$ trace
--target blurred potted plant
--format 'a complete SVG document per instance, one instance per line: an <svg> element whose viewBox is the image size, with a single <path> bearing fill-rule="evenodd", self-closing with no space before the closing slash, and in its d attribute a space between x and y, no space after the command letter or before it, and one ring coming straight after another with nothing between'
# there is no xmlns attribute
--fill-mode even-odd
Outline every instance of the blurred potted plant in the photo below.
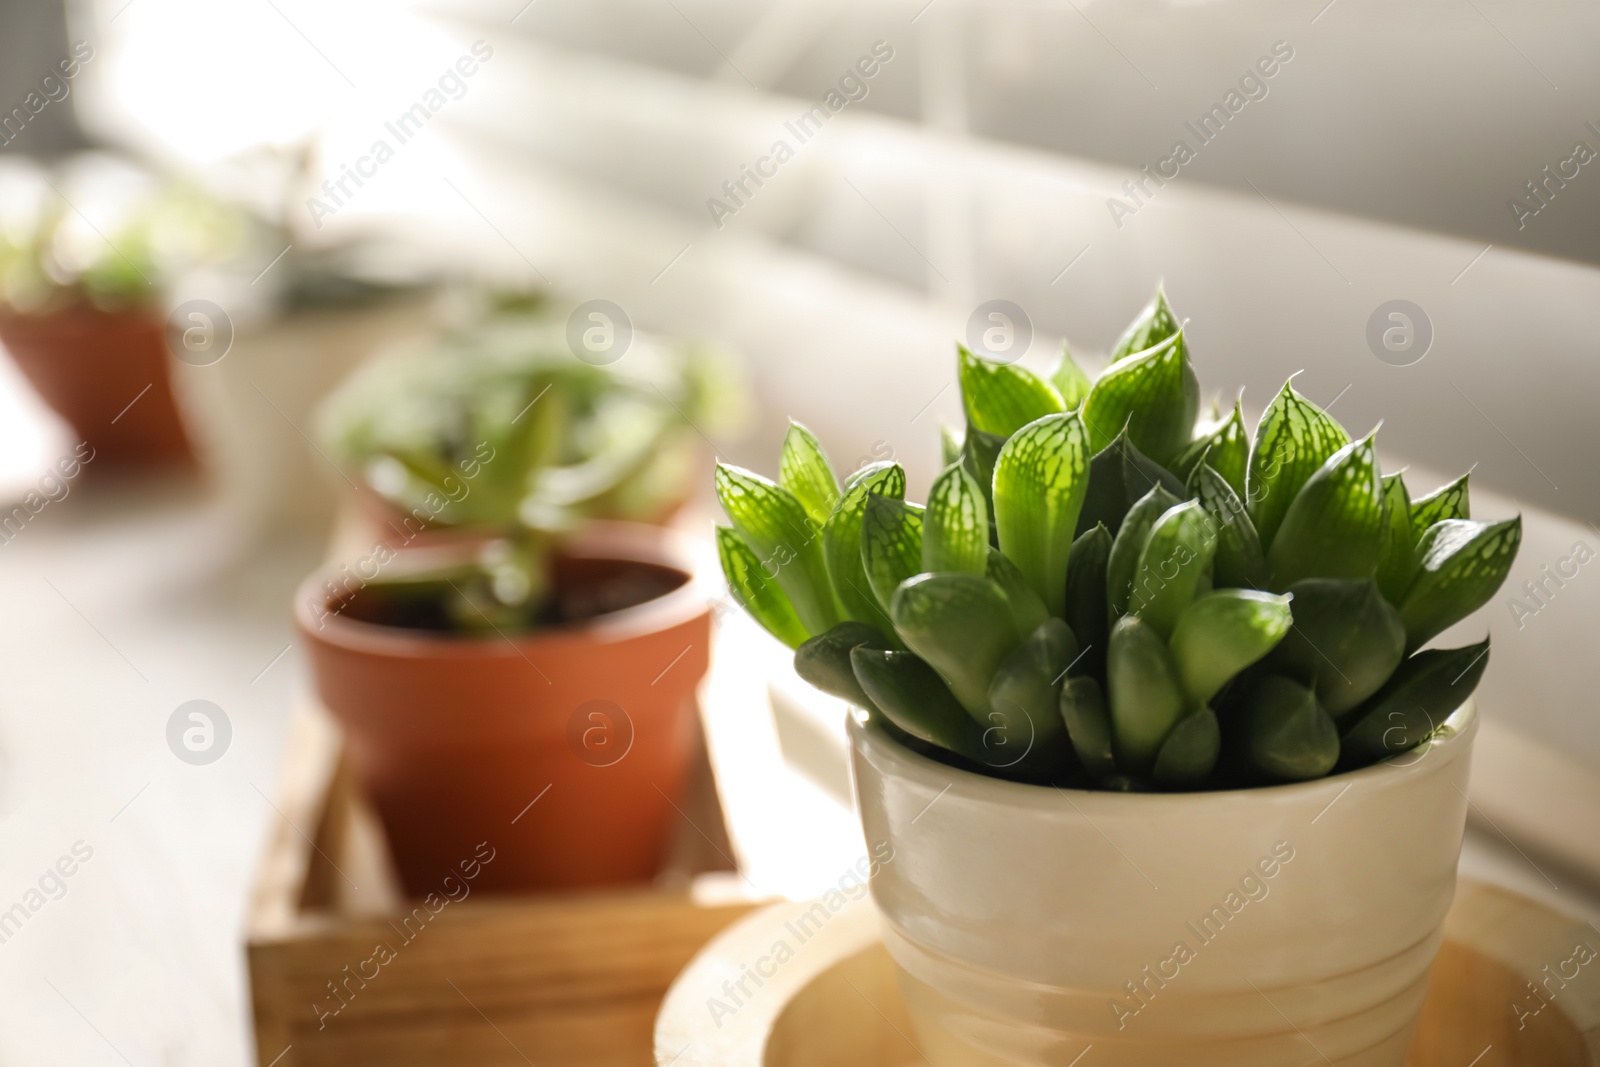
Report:
<svg viewBox="0 0 1600 1067"><path fill-rule="evenodd" d="M379 542L360 560L313 575L299 591L296 613L321 698L343 725L354 767L384 822L405 885L421 894L481 841L506 844L489 876L498 890L570 888L640 881L658 870L695 740L694 691L708 664L709 604L681 542L666 528L614 520L653 518L681 496L703 428L722 424L732 395L718 361L696 349L659 347L640 337L614 367L589 366L568 352L560 324L532 314L503 314L420 351L393 354L367 365L329 398L319 422L324 448L386 508Z"/></svg>
<svg viewBox="0 0 1600 1067"><path fill-rule="evenodd" d="M1467 699L1487 665L1488 642L1447 651L1423 646L1490 598L1507 575L1520 541L1520 521L1472 520L1465 479L1414 502L1400 474L1381 475L1371 434L1359 440L1286 384L1250 436L1239 411L1197 429L1198 390L1182 330L1159 291L1092 381L1066 353L1049 379L960 353L959 376L967 424L923 505L907 503L904 471L877 463L838 483L818 443L797 424L785 442L777 482L721 465L715 484L733 526L717 530L728 585L754 617L793 648L800 675L862 710L850 723L858 797L868 842L894 851L872 886L925 1053L933 1063L1066 1063L1092 1044L1100 1061L1127 1065L1332 1063L1400 1067L1454 887L1475 713Z"/></svg>
<svg viewBox="0 0 1600 1067"><path fill-rule="evenodd" d="M114 463L190 463L194 457L172 388L162 306L173 274L196 261L218 255L241 236L237 218L194 190L158 180L114 158L90 154L67 161L52 177L30 167L10 166L0 180L0 339L36 390L102 458Z"/></svg>

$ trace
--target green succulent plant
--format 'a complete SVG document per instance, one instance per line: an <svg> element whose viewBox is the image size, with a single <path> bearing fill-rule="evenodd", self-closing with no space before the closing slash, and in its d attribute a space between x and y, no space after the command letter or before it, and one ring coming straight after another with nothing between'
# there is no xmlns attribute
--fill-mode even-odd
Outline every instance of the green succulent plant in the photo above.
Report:
<svg viewBox="0 0 1600 1067"><path fill-rule="evenodd" d="M1066 353L1048 378L957 351L966 432L943 431L944 466L922 507L906 501L906 473L895 463L874 464L838 481L814 435L794 422L784 443L777 481L723 464L715 486L732 525L717 530L729 590L757 621L795 650L795 668L808 682L859 707L911 747L958 766L1021 781L1121 790L1196 790L1308 780L1398 755L1438 733L1483 675L1489 642L1453 650L1423 649L1438 634L1487 602L1508 574L1520 541L1520 518L1488 523L1470 518L1466 478L1414 501L1401 475L1380 472L1373 432L1358 440L1286 382L1251 435L1240 408L1197 429L1199 391L1179 321L1160 290L1113 348L1111 365L1092 379Z"/></svg>
<svg viewBox="0 0 1600 1067"><path fill-rule="evenodd" d="M318 434L326 452L350 478L386 504L385 534L404 545L426 531L455 531L477 543L478 550L440 569L383 575L362 584L363 595L418 625L472 633L523 630L551 620L551 553L586 518L657 520L683 500L704 429L716 434L742 415L742 384L728 359L700 347L662 345L637 335L625 358L604 368L578 360L567 347L563 317L537 302L514 306L501 301L501 312L451 331L422 349L391 353L362 367L325 401L318 415ZM764 613L786 641L826 629L838 618L809 610L785 629L774 620L791 603L787 597ZM723 540L724 567L733 575L754 564L745 543ZM819 595L831 605L833 592L818 567ZM760 544L758 528L746 534ZM796 599L809 587L795 585Z"/></svg>

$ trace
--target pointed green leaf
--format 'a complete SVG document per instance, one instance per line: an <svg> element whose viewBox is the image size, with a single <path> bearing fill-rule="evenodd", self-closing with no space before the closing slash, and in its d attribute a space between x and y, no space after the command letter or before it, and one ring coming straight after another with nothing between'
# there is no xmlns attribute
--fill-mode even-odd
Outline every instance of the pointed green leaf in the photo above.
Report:
<svg viewBox="0 0 1600 1067"><path fill-rule="evenodd" d="M1332 771L1340 756L1340 738L1332 719L1319 704L1311 690L1291 680L1277 676L1267 676L1258 682L1247 706L1244 726L1246 759L1254 771L1273 781L1299 781L1320 778Z"/></svg>
<svg viewBox="0 0 1600 1067"><path fill-rule="evenodd" d="M1190 442L1199 406L1198 382L1189 361L1184 336L1181 330L1151 348L1128 355L1106 369L1094 385L1082 408L1084 422L1089 429L1093 453L1107 447L1126 426L1130 439L1144 453L1159 464L1170 465Z"/></svg>
<svg viewBox="0 0 1600 1067"><path fill-rule="evenodd" d="M1064 618L1083 648L1079 662L1073 669L1074 674L1103 675L1109 629L1109 613L1107 599L1107 572L1113 541L1105 526L1098 524L1076 538L1069 557Z"/></svg>
<svg viewBox="0 0 1600 1067"><path fill-rule="evenodd" d="M1155 295L1113 345L1110 354L1110 359L1114 362L1134 353L1145 351L1178 332L1179 324L1168 303L1164 291L1164 286L1159 285Z"/></svg>
<svg viewBox="0 0 1600 1067"><path fill-rule="evenodd" d="M965 574L923 574L905 581L895 593L889 609L900 638L938 673L975 721L988 727L988 686L999 666L1023 640L1015 629L1005 594L996 583L982 577Z"/></svg>
<svg viewBox="0 0 1600 1067"><path fill-rule="evenodd" d="M1272 587L1281 590L1306 577L1367 578L1375 576L1386 534L1384 489L1374 448L1374 434L1337 450L1305 483L1289 507L1266 555Z"/></svg>
<svg viewBox="0 0 1600 1067"><path fill-rule="evenodd" d="M1080 535L1097 524L1103 524L1114 537L1132 505L1157 485L1161 485L1177 498L1185 496L1183 483L1170 472L1146 456L1133 445L1124 431L1091 459L1088 487L1075 534Z"/></svg>
<svg viewBox="0 0 1600 1067"><path fill-rule="evenodd" d="M1072 745L1081 763L1096 782L1103 782L1117 773L1113 752L1111 724L1104 696L1098 682L1091 676L1068 677L1063 684L1060 697L1060 710Z"/></svg>
<svg viewBox="0 0 1600 1067"><path fill-rule="evenodd" d="M1398 608L1407 633L1407 650L1412 651L1489 601L1508 575L1521 542L1521 516L1497 524L1468 520L1443 520L1429 528L1419 544L1417 573Z"/></svg>
<svg viewBox="0 0 1600 1067"><path fill-rule="evenodd" d="M1064 407L1062 399L1053 386L1024 367L985 360L958 345L958 370L963 403L969 426L994 435L1009 437L1025 425L1046 415L1061 412Z"/></svg>
<svg viewBox="0 0 1600 1067"><path fill-rule="evenodd" d="M1077 409L1086 398L1093 384L1092 380L1073 358L1069 346L1064 342L1060 356L1050 375L1050 381L1062 398L1066 410Z"/></svg>
<svg viewBox="0 0 1600 1067"><path fill-rule="evenodd" d="M886 611L874 596L862 562L861 531L869 493L898 499L904 496L906 482L904 470L897 464L885 462L864 467L850 478L844 495L824 528L824 552L828 573L845 613L849 618L872 625L886 631L893 628Z"/></svg>
<svg viewBox="0 0 1600 1067"><path fill-rule="evenodd" d="M819 442L805 426L792 420L783 444L780 459L779 485L788 490L798 499L814 523L820 526L828 520L840 496L837 480Z"/></svg>
<svg viewBox="0 0 1600 1067"><path fill-rule="evenodd" d="M1410 508L1411 527L1418 542L1429 527L1445 519L1470 520L1469 471L1453 482L1411 503Z"/></svg>
<svg viewBox="0 0 1600 1067"><path fill-rule="evenodd" d="M1189 501L1168 510L1154 524L1141 551L1127 612L1140 616L1163 639L1170 637L1180 616L1199 594L1209 590L1216 543L1213 522L1198 501Z"/></svg>
<svg viewBox="0 0 1600 1067"><path fill-rule="evenodd" d="M1179 720L1161 746L1152 770L1152 778L1160 785L1174 790L1195 789L1203 785L1215 766L1221 751L1221 730L1216 716L1210 707L1203 706Z"/></svg>
<svg viewBox="0 0 1600 1067"><path fill-rule="evenodd" d="M993 482L995 467L1000 453L1006 442L1006 438L984 432L969 425L964 438L961 460L963 467L982 488L989 508L991 543L995 543L993 496Z"/></svg>
<svg viewBox="0 0 1600 1067"><path fill-rule="evenodd" d="M1220 587L1264 588L1267 584L1267 565L1258 536L1242 500L1227 481L1205 461L1191 475L1189 491L1207 512L1214 523L1216 542L1214 569L1215 584Z"/></svg>
<svg viewBox="0 0 1600 1067"><path fill-rule="evenodd" d="M1150 531L1161 516L1182 501L1159 484L1137 501L1129 511L1115 537L1108 557L1107 574L1108 622L1125 614L1128 610L1140 558Z"/></svg>
<svg viewBox="0 0 1600 1067"><path fill-rule="evenodd" d="M1161 746L1184 713L1187 704L1167 644L1149 625L1131 614L1117 621L1110 635L1107 667L1108 693L1117 765L1129 773L1142 774L1149 772Z"/></svg>
<svg viewBox="0 0 1600 1067"><path fill-rule="evenodd" d="M1291 379L1269 405L1257 427L1249 459L1245 500L1263 546L1269 550L1285 515L1302 486L1337 451L1351 442L1342 426L1292 388Z"/></svg>
<svg viewBox="0 0 1600 1067"><path fill-rule="evenodd" d="M946 423L940 422L941 462L944 467L961 461L963 448L963 439L960 431Z"/></svg>
<svg viewBox="0 0 1600 1067"><path fill-rule="evenodd" d="M1383 477L1386 522L1383 543L1376 576L1379 589L1391 603L1397 603L1411 583L1415 569L1415 545L1421 532L1413 532L1409 495L1401 474L1397 473Z"/></svg>
<svg viewBox="0 0 1600 1067"><path fill-rule="evenodd" d="M1268 662L1271 669L1313 688L1323 707L1336 717L1342 716L1373 694L1387 681L1404 656L1405 632L1398 612L1384 599L1373 581L1314 578L1299 581L1288 588L1293 600L1293 628L1273 652Z"/></svg>
<svg viewBox="0 0 1600 1067"><path fill-rule="evenodd" d="M923 514L920 506L869 493L862 528L861 550L863 567L871 590L881 605L887 610L899 584L921 571Z"/></svg>
<svg viewBox="0 0 1600 1067"><path fill-rule="evenodd" d="M732 528L717 526L716 531L717 547L723 571L731 594L752 617L770 633L791 648L795 648L808 639L808 633L785 594L775 581L766 577L759 558Z"/></svg>
<svg viewBox="0 0 1600 1067"><path fill-rule="evenodd" d="M1213 430L1191 443L1175 462L1173 469L1175 474L1186 482L1192 480L1192 473L1202 462L1209 463L1224 479L1240 499L1245 499L1250 439L1244 422L1240 403L1236 401L1232 414Z"/></svg>
<svg viewBox="0 0 1600 1067"><path fill-rule="evenodd" d="M914 653L903 651L883 651L860 645L851 650L851 661L855 675L864 693L892 724L915 738L975 760L981 752L979 737L981 730L932 668Z"/></svg>
<svg viewBox="0 0 1600 1067"><path fill-rule="evenodd" d="M1012 755L1020 760L1025 752L1033 765L1061 765L1070 758L1069 746L1059 708L1059 693L1068 666L1078 655L1078 645L1068 626L1058 618L1047 619L1014 650L998 668L988 688L989 731L999 729ZM989 738L991 749L998 739L992 732Z"/></svg>
<svg viewBox="0 0 1600 1067"><path fill-rule="evenodd" d="M1459 649L1422 651L1406 660L1382 689L1362 708L1342 740L1341 763L1346 767L1359 767L1406 752L1435 735L1474 691L1488 664L1489 640Z"/></svg>
<svg viewBox="0 0 1600 1067"><path fill-rule="evenodd" d="M815 688L844 700L857 707L871 710L872 703L857 681L851 662L851 650L859 645L874 649L888 649L893 647L887 638L874 627L854 621L846 621L807 641L796 649L794 667L797 674Z"/></svg>
<svg viewBox="0 0 1600 1067"><path fill-rule="evenodd" d="M843 619L841 610L827 573L820 527L812 522L795 495L759 475L730 465L717 464L714 483L721 503L743 541L757 554L763 573L774 574L808 633L822 633Z"/></svg>
<svg viewBox="0 0 1600 1067"><path fill-rule="evenodd" d="M985 574L989 549L989 530L988 505L980 486L960 465L951 465L935 481L929 494L923 527L921 571L958 571L979 574Z"/></svg>
<svg viewBox="0 0 1600 1067"><path fill-rule="evenodd" d="M1180 680L1191 704L1207 704L1233 676L1272 651L1290 629L1292 618L1289 597L1242 589L1219 589L1198 598L1180 615L1169 644Z"/></svg>
<svg viewBox="0 0 1600 1067"><path fill-rule="evenodd" d="M1017 632L1022 634L1033 633L1049 616L1046 606L1018 568L997 549L990 547L987 552L985 575L999 585L1007 597Z"/></svg>
<svg viewBox="0 0 1600 1067"><path fill-rule="evenodd" d="M994 510L1000 548L1027 578L1054 617L1063 615L1067 564L1074 531L1086 489L1089 457L1086 432L1076 412L1046 416L1025 426L1006 442L996 463L993 488Z"/></svg>

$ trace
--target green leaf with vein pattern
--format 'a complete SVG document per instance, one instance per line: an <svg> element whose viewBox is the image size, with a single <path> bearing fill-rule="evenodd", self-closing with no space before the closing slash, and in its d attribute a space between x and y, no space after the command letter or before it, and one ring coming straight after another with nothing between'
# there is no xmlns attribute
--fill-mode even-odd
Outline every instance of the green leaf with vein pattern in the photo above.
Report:
<svg viewBox="0 0 1600 1067"><path fill-rule="evenodd" d="M814 523L820 526L828 520L840 496L838 483L820 444L812 433L800 423L791 420L790 427L783 443L780 459L779 485L788 490L798 499Z"/></svg>
<svg viewBox="0 0 1600 1067"><path fill-rule="evenodd" d="M809 634L823 633L842 619L843 614L828 576L820 527L812 522L797 498L787 490L750 471L724 464L717 464L714 481L719 500L741 538L754 551L767 573L776 572L776 578Z"/></svg>
<svg viewBox="0 0 1600 1067"><path fill-rule="evenodd" d="M982 488L989 506L991 544L998 543L994 530L993 483L995 466L1000 453L1006 442L1006 438L993 434L986 433L969 424L967 428L962 448L961 464Z"/></svg>
<svg viewBox="0 0 1600 1067"><path fill-rule="evenodd" d="M1444 520L1428 528L1418 547L1418 572L1398 607L1406 631L1408 652L1415 649L1488 602L1504 581L1516 557L1521 537L1521 516L1498 523L1465 520Z"/></svg>
<svg viewBox="0 0 1600 1067"><path fill-rule="evenodd" d="M1173 463L1189 444L1199 408L1199 384L1189 361L1184 336L1181 330L1147 350L1136 352L1109 366L1096 381L1081 411L1089 432L1092 452L1098 452L1110 444L1126 426L1131 441L1154 461L1165 466Z"/></svg>
<svg viewBox="0 0 1600 1067"><path fill-rule="evenodd" d="M1064 343L1059 357L1050 374L1050 381L1062 398L1066 411L1078 408L1086 398L1094 382L1073 358L1069 346Z"/></svg>
<svg viewBox="0 0 1600 1067"><path fill-rule="evenodd" d="M1351 442L1342 426L1292 388L1292 378L1271 402L1256 429L1247 471L1245 500L1263 547L1269 550L1288 509L1305 482L1337 451Z"/></svg>
<svg viewBox="0 0 1600 1067"><path fill-rule="evenodd" d="M1232 414L1212 431L1189 445L1174 463L1173 472L1186 482L1192 480L1192 473L1202 462L1210 464L1225 480L1241 500L1245 497L1250 440L1243 418L1240 403L1236 401Z"/></svg>
<svg viewBox="0 0 1600 1067"><path fill-rule="evenodd" d="M1374 577L1382 554L1386 530L1384 490L1374 447L1375 431L1362 440L1340 448L1307 480L1292 502L1266 555L1272 587L1281 591L1302 578L1315 577L1362 579Z"/></svg>
<svg viewBox="0 0 1600 1067"><path fill-rule="evenodd" d="M1065 405L1053 386L1026 368L1013 364L1004 364L980 358L962 346L958 346L958 370L963 403L969 425L987 433L1007 438L1025 425L1045 415L1061 412Z"/></svg>
<svg viewBox="0 0 1600 1067"><path fill-rule="evenodd" d="M1023 640L1016 630L1004 592L991 579L967 574L919 574L902 583L891 601L890 612L901 640L935 670L976 722L988 727L988 686L999 666Z"/></svg>
<svg viewBox="0 0 1600 1067"><path fill-rule="evenodd" d="M1180 616L1198 595L1210 590L1216 541L1212 520L1198 501L1191 500L1170 509L1160 517L1152 527L1141 552L1128 607L1129 613L1138 615L1164 639L1170 638Z"/></svg>
<svg viewBox="0 0 1600 1067"><path fill-rule="evenodd" d="M1179 324L1166 299L1163 285L1158 284L1157 290L1153 298L1126 329L1114 344L1110 352L1110 361L1115 362L1133 353L1146 351L1179 331Z"/></svg>
<svg viewBox="0 0 1600 1067"><path fill-rule="evenodd" d="M903 498L906 486L905 472L898 464L886 462L864 467L850 478L844 494L824 528L824 553L829 576L846 615L850 618L887 631L893 629L886 610L874 596L862 562L861 531L869 493L894 498Z"/></svg>
<svg viewBox="0 0 1600 1067"><path fill-rule="evenodd" d="M1267 584L1266 560L1255 528L1242 501L1223 477L1206 462L1200 465L1191 476L1189 490L1207 512L1215 525L1216 548L1214 566L1215 584L1220 587L1264 588Z"/></svg>
<svg viewBox="0 0 1600 1067"><path fill-rule="evenodd" d="M1139 561L1150 531L1161 516L1182 501L1159 484L1153 488L1130 509L1113 541L1107 563L1107 582L1108 624L1128 611Z"/></svg>
<svg viewBox="0 0 1600 1067"><path fill-rule="evenodd" d="M1410 508L1411 525L1415 544L1433 524L1448 519L1470 520L1469 471L1453 482L1411 503Z"/></svg>
<svg viewBox="0 0 1600 1067"><path fill-rule="evenodd" d="M716 535L719 557L730 592L749 614L770 633L790 648L796 648L807 640L809 635L783 590L763 573L760 559L732 528L717 526Z"/></svg>
<svg viewBox="0 0 1600 1067"><path fill-rule="evenodd" d="M1054 617L1063 616L1066 572L1074 532L1086 490L1089 458L1088 439L1081 419L1076 412L1044 416L1019 430L1005 444L996 463L993 488L994 512L1001 551L1015 562Z"/></svg>
<svg viewBox="0 0 1600 1067"><path fill-rule="evenodd" d="M1386 520L1382 548L1376 576L1378 586L1384 597L1391 603L1396 603L1402 598L1414 575L1416 562L1415 549L1421 531L1414 531L1408 490L1400 472L1383 477Z"/></svg>
<svg viewBox="0 0 1600 1067"><path fill-rule="evenodd" d="M989 549L989 528L988 505L980 486L960 465L951 465L936 479L930 491L923 526L921 571L954 571L981 574L986 572Z"/></svg>
<svg viewBox="0 0 1600 1067"><path fill-rule="evenodd" d="M863 520L861 540L862 562L871 591L887 611L898 586L906 579L921 572L923 507L892 498L869 494Z"/></svg>

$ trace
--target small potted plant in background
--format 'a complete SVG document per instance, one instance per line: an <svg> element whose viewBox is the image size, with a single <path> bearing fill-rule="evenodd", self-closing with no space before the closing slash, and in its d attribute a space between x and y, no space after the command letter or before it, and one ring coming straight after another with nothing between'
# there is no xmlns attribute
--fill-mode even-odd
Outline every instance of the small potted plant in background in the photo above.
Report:
<svg viewBox="0 0 1600 1067"><path fill-rule="evenodd" d="M96 452L97 464L189 464L194 455L172 387L164 324L167 289L174 273L201 260L223 255L243 235L237 217L194 190L161 181L113 157L87 155L67 161L51 177L33 167L11 166L0 179L0 339L38 393Z"/></svg>
<svg viewBox="0 0 1600 1067"><path fill-rule="evenodd" d="M1239 411L1197 427L1199 393L1182 330L1159 291L1092 380L1066 354L1048 377L958 354L966 433L946 436L946 464L922 506L908 502L903 469L876 463L838 483L814 437L793 425L774 480L720 465L715 484L732 526L716 531L729 588L760 623L793 648L800 676L861 709L850 725L859 805L868 843L889 842L896 857L872 882L922 1050L932 1063L1069 1063L1092 1044L1095 1061L1125 1065L1402 1065L1454 885L1475 716L1468 698L1488 663L1488 641L1451 650L1425 647L1446 628L1488 601L1508 573L1520 540L1520 522L1471 519L1466 478L1414 501L1401 474L1381 474L1371 433L1358 440L1286 383L1251 435Z"/></svg>
<svg viewBox="0 0 1600 1067"><path fill-rule="evenodd" d="M449 334L424 350L391 354L364 367L329 398L319 421L323 447L381 506L376 541L365 555L309 577L295 608L321 699L342 724L354 769L383 820L404 884L420 895L485 839L499 850L485 876L500 890L575 888L648 880L660 866L696 736L693 694L708 664L710 603L677 536L661 526L615 520L657 518L680 500L701 445L693 424L714 431L736 412L725 363L698 349L659 346L638 335L622 360L605 368L581 362L567 349L561 322L523 307Z"/></svg>

